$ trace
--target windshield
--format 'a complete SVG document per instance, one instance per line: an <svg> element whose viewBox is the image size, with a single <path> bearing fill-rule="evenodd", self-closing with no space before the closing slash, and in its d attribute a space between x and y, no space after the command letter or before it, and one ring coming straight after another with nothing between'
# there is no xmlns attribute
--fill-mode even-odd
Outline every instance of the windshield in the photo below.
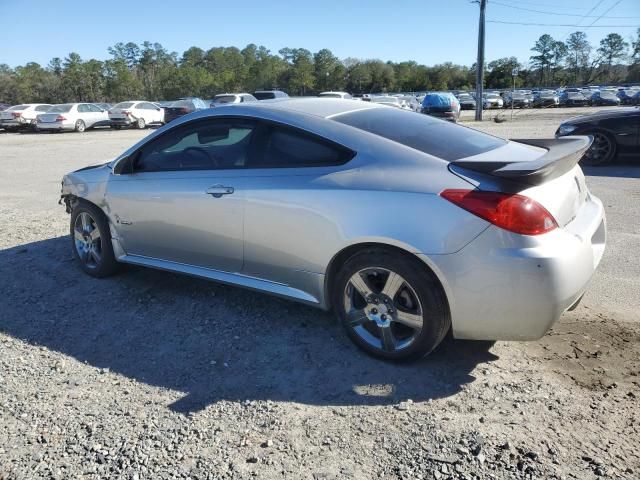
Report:
<svg viewBox="0 0 640 480"><path fill-rule="evenodd" d="M112 108L122 109L129 108L133 106L134 104L134 102L122 102L117 104Z"/></svg>
<svg viewBox="0 0 640 480"><path fill-rule="evenodd" d="M234 95L219 95L214 98L212 103L221 104L232 103L236 100L236 96Z"/></svg>
<svg viewBox="0 0 640 480"><path fill-rule="evenodd" d="M333 117L333 120L368 132L388 139L442 159L450 161L483 153L505 145L506 141L475 130L436 119L430 116L398 109L391 109L374 108L355 111Z"/></svg>
<svg viewBox="0 0 640 480"><path fill-rule="evenodd" d="M73 104L58 104L60 105L55 105L50 108L47 113L60 113L69 112L73 106Z"/></svg>

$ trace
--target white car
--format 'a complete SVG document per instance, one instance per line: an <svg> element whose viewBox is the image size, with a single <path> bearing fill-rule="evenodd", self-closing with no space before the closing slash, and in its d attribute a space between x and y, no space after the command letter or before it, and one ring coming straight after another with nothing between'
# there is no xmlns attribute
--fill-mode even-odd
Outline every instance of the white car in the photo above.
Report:
<svg viewBox="0 0 640 480"><path fill-rule="evenodd" d="M483 95L483 109L499 108L503 108L504 104L504 100L496 93L487 93Z"/></svg>
<svg viewBox="0 0 640 480"><path fill-rule="evenodd" d="M221 105L242 103L249 102L257 102L258 100L256 97L248 93L225 93L216 95L210 102L210 107L213 107Z"/></svg>
<svg viewBox="0 0 640 480"><path fill-rule="evenodd" d="M403 101L397 97L389 95L381 95L377 96L370 96L370 103L377 103L404 109L403 106Z"/></svg>
<svg viewBox="0 0 640 480"><path fill-rule="evenodd" d="M111 125L107 111L91 103L68 103L64 104L53 105L46 113L37 116L37 129L41 131L61 131L65 130L83 132L88 128L92 128L98 126L106 126Z"/></svg>
<svg viewBox="0 0 640 480"><path fill-rule="evenodd" d="M322 98L332 98L349 99L353 99L352 95L346 92L334 91L329 91L325 92L321 92L318 96Z"/></svg>
<svg viewBox="0 0 640 480"><path fill-rule="evenodd" d="M124 126L134 126L140 129L143 129L150 125L160 125L164 123L164 109L155 103L144 101L128 101L126 102L121 102L112 107L108 112L109 119L113 128L118 129Z"/></svg>
<svg viewBox="0 0 640 480"><path fill-rule="evenodd" d="M37 114L38 115L45 112L52 106L48 104L19 104L11 107L4 111L0 112L0 126L8 131L14 131L35 126Z"/></svg>

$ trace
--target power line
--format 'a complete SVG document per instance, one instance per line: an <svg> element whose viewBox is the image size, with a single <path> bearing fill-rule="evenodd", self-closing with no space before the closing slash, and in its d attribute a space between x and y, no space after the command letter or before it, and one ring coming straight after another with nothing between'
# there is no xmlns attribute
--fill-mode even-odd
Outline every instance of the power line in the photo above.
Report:
<svg viewBox="0 0 640 480"><path fill-rule="evenodd" d="M490 23L509 24L516 25L535 26L558 27L569 27L592 28L636 28L638 25L593 25L594 21L591 25L586 26L582 26L577 24L556 24L538 23L516 22L496 20L486 20Z"/></svg>
<svg viewBox="0 0 640 480"><path fill-rule="evenodd" d="M586 15L590 15L593 12L601 5L604 0L599 0L595 5L595 6L590 9L582 18L577 21L578 24L582 23L582 19L586 18ZM571 31L567 31L564 35L565 39L565 41L569 38L570 32Z"/></svg>
<svg viewBox="0 0 640 480"><path fill-rule="evenodd" d="M538 7L550 7L563 9L578 10L586 10L586 8L580 7L564 6L555 4L547 3L534 2L526 1L522 1L518 0L517 3L519 4L530 5Z"/></svg>
<svg viewBox="0 0 640 480"><path fill-rule="evenodd" d="M601 19L599 18L616 19L625 19L640 18L636 16L608 16L608 17L593 15L589 15L562 13L533 9L522 7L517 6L499 2L494 0L490 3L493 5L498 5L514 9L543 14L547 14L557 16L568 16L586 18L594 18Z"/></svg>
<svg viewBox="0 0 640 480"><path fill-rule="evenodd" d="M589 26L590 26L594 25L597 21L604 17L604 15L605 15L614 8L620 3L621 3L621 0L619 0L615 3L601 15L592 22Z"/></svg>

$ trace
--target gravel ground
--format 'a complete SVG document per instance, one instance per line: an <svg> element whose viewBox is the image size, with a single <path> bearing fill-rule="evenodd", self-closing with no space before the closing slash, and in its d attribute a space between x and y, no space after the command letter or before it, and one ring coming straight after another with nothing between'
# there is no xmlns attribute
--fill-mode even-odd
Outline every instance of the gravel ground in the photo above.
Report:
<svg viewBox="0 0 640 480"><path fill-rule="evenodd" d="M125 479L206 478L367 479L640 478L640 418L637 399L640 395L640 211L640 168L625 164L588 172L590 189L606 203L610 233L608 249L592 286L580 307L569 313L540 341L527 343L447 341L429 357L412 365L395 365L373 360L353 347L330 314L260 294L172 274L131 267L117 277L98 281L83 275L73 263L68 240L68 217L57 203L60 178L67 171L114 156L148 131L96 131L83 134L37 135L0 134L0 342L0 479L66 478L121 478ZM559 121L577 110L522 111L513 122L468 124L507 138L552 136Z"/></svg>

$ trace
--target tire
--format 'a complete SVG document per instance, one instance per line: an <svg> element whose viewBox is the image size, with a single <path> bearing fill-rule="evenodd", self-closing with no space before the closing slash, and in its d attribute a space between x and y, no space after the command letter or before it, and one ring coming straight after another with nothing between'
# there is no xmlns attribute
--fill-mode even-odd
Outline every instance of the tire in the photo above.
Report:
<svg viewBox="0 0 640 480"><path fill-rule="evenodd" d="M83 132L86 130L86 126L84 121L80 120L77 120L74 127L74 131L82 133Z"/></svg>
<svg viewBox="0 0 640 480"><path fill-rule="evenodd" d="M108 222L103 212L95 205L81 201L73 210L71 214L70 229L71 245L74 257L84 272L93 277L100 278L112 275L119 270L120 265L115 259Z"/></svg>
<svg viewBox="0 0 640 480"><path fill-rule="evenodd" d="M136 125L138 129L142 129L146 128L146 121L143 119L145 118L139 118L136 123Z"/></svg>
<svg viewBox="0 0 640 480"><path fill-rule="evenodd" d="M368 248L356 253L343 263L332 284L331 300L334 309L349 338L359 347L372 356L386 360L405 361L421 358L435 349L449 331L451 323L448 305L443 289L434 275L411 256L376 248ZM370 297L366 300L364 293Z"/></svg>
<svg viewBox="0 0 640 480"><path fill-rule="evenodd" d="M591 166L602 166L611 163L616 154L616 144L613 138L608 133L597 131L592 133L594 140L592 144L580 161L581 164Z"/></svg>

